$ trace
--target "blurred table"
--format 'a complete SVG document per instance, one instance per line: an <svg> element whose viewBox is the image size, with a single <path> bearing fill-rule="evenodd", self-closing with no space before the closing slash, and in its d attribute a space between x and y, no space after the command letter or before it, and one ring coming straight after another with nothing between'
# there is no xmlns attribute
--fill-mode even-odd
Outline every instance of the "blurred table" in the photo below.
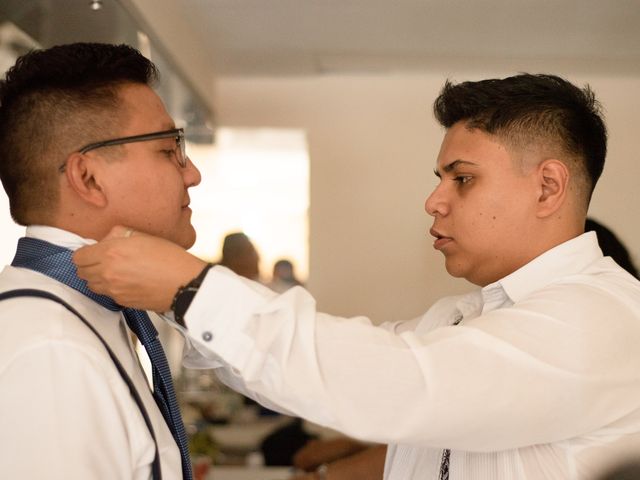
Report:
<svg viewBox="0 0 640 480"><path fill-rule="evenodd" d="M290 478L292 474L291 468L285 467L243 467L221 466L213 466L207 475L206 480L285 480Z"/></svg>

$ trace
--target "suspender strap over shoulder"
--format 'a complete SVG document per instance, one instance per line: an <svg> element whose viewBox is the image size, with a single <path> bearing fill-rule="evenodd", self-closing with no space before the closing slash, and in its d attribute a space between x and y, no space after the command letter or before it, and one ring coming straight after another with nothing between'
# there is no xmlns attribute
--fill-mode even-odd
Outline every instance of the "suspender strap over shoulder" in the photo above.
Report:
<svg viewBox="0 0 640 480"><path fill-rule="evenodd" d="M47 291L34 289L17 289L3 292L0 292L0 301L13 298L22 297L36 297L51 300L61 305L80 319L95 335L100 340L117 369L123 380L127 385L131 394L139 409L155 445L155 454L152 466L152 480L162 480L158 446L155 434L147 411L138 392L126 371L118 359L105 340L89 322L74 308L69 304L57 296Z"/></svg>

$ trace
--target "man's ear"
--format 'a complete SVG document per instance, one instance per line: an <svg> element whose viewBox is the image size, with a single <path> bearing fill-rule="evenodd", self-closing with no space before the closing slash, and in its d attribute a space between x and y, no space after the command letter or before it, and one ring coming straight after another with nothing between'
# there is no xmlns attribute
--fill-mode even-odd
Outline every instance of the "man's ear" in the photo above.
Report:
<svg viewBox="0 0 640 480"><path fill-rule="evenodd" d="M542 218L550 216L557 212L564 203L568 194L570 174L567 166L559 160L555 159L546 159L538 165L538 171L539 193L537 208L538 217Z"/></svg>
<svg viewBox="0 0 640 480"><path fill-rule="evenodd" d="M71 154L67 159L65 172L66 178L70 188L83 200L87 203L96 207L101 208L107 205L107 199L100 180L99 170L96 167L96 163L85 154L77 152Z"/></svg>

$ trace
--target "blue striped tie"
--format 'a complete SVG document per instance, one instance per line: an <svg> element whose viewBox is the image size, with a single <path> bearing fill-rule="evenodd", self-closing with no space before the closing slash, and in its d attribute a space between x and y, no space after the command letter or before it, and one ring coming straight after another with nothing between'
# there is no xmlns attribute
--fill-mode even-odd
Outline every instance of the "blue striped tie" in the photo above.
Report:
<svg viewBox="0 0 640 480"><path fill-rule="evenodd" d="M165 420L171 431L181 452L183 476L184 480L193 480L189 455L187 437L180 413L167 360L158 337L158 333L145 311L122 307L109 297L91 292L85 281L76 276L76 268L72 261L72 251L39 239L26 237L19 239L16 253L12 266L27 268L44 274L67 285L85 295L102 306L112 311L122 311L129 326L145 348L152 364L154 390L153 395Z"/></svg>

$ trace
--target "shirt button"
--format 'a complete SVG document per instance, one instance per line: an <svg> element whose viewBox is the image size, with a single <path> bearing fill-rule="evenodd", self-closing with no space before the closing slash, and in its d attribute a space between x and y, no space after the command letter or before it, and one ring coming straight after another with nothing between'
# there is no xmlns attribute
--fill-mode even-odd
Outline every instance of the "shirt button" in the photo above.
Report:
<svg viewBox="0 0 640 480"><path fill-rule="evenodd" d="M213 337L212 333L208 331L204 331L202 335L203 340L207 342L211 341Z"/></svg>

